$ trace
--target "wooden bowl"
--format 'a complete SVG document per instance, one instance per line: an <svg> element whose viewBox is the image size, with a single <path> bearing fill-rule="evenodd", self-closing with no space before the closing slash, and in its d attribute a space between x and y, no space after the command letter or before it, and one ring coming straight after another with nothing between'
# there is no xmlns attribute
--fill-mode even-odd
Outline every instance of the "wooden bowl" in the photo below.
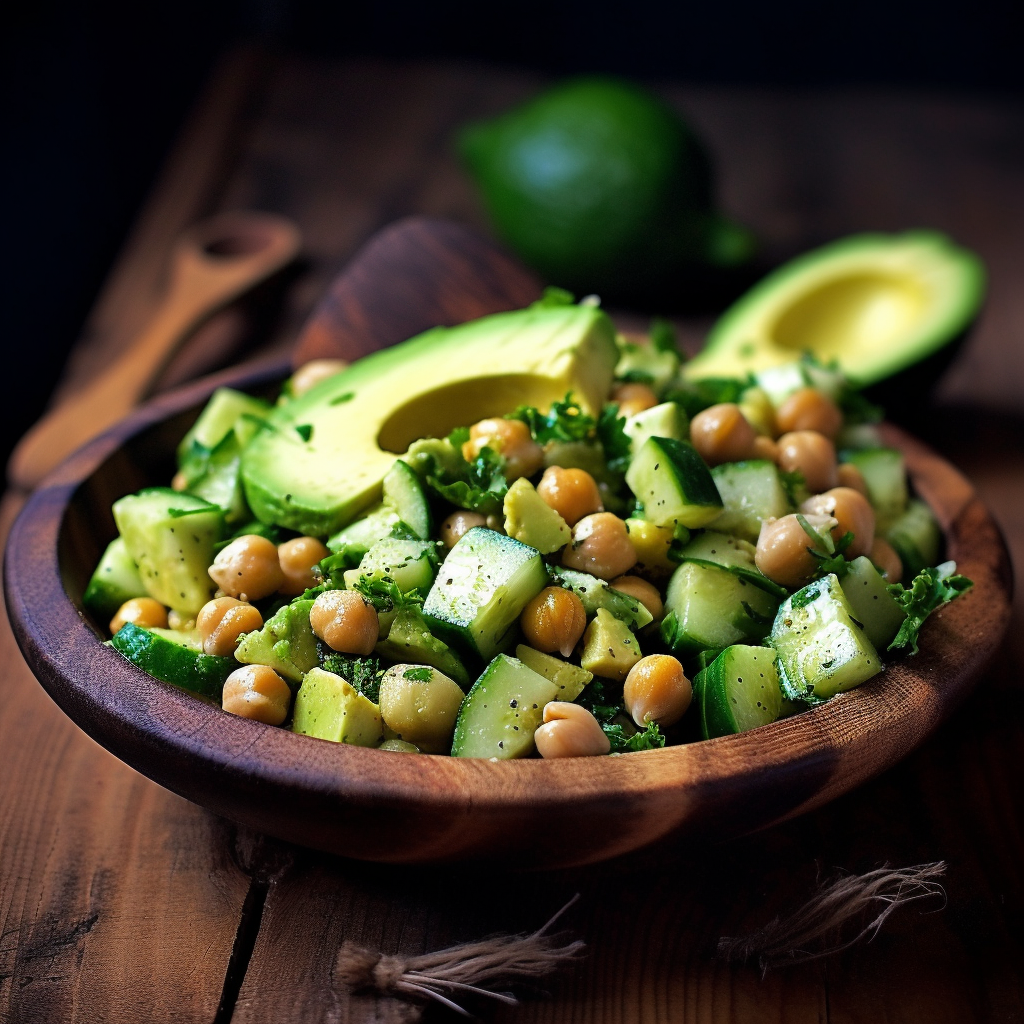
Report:
<svg viewBox="0 0 1024 1024"><path fill-rule="evenodd" d="M390 862L439 862L481 857L532 869L576 865L618 855L670 834L724 837L755 830L821 805L892 765L925 738L974 685L1007 626L1012 583L1001 534L969 483L954 468L903 432L886 427L887 439L904 452L914 488L933 507L945 532L947 552L976 586L926 623L919 656L902 659L862 687L791 718L736 736L616 757L504 763L391 753L330 743L239 718L143 673L106 645L81 609L81 594L104 546L115 534L110 508L113 499L149 484L164 483L173 475L173 449L215 386L223 384L260 392L284 376L285 366L221 374L152 401L72 457L31 497L12 530L6 554L6 598L16 637L40 682L63 710L100 744L154 781L220 814L287 840L356 858Z"/></svg>

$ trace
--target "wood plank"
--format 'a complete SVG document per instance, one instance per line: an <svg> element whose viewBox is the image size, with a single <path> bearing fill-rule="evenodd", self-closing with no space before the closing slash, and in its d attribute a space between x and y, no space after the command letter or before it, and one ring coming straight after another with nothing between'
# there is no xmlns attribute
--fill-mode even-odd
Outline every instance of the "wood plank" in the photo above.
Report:
<svg viewBox="0 0 1024 1024"><path fill-rule="evenodd" d="M150 783L100 748L65 717L43 692L20 657L4 611L0 619L0 661L3 671L4 710L0 720L0 1003L0 1019L12 1023L136 1020L141 1006L148 1022L211 1022L215 1017L249 879L233 862L232 829L227 823ZM8 496L1 509L0 536L5 537L19 503Z"/></svg>

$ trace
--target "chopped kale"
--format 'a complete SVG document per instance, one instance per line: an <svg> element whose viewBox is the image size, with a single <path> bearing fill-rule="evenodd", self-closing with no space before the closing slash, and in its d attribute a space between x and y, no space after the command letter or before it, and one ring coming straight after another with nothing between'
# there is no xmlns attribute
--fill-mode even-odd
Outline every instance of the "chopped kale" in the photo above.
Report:
<svg viewBox="0 0 1024 1024"><path fill-rule="evenodd" d="M971 580L955 573L957 565L952 560L935 567L924 568L915 578L908 589L897 583L889 585L887 589L908 616L888 649L902 648L911 645L913 655L919 651L917 640L920 628L931 613L969 589L974 584Z"/></svg>

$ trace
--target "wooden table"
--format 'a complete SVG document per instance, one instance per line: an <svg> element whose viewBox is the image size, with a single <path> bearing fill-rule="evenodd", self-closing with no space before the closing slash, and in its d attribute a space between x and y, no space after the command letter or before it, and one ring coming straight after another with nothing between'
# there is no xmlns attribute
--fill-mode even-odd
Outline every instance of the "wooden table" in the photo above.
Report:
<svg viewBox="0 0 1024 1024"><path fill-rule="evenodd" d="M344 938L386 952L421 952L492 932L534 928L578 891L565 925L587 942L587 956L508 1008L472 1005L487 1019L515 1021L966 1022L1024 1020L1024 610L1019 599L1009 637L977 692L949 724L896 769L815 814L722 847L648 850L613 863L550 875L495 875L485 865L442 870L384 868L332 858L252 835L157 787L97 747L53 706L25 667L4 622L0 724L0 1019L15 1022L308 1022L394 1018L395 1004L331 987L331 966ZM664 91L685 110L718 158L724 207L759 233L774 258L854 230L936 226L981 253L992 272L991 299L982 322L944 383L934 415L919 430L969 473L1002 524L1018 565L1024 565L1024 119L1021 108L1001 101L859 91L818 94L689 88ZM306 234L307 271L291 283L285 314L266 344L283 349L331 277L378 226L417 211L482 224L482 211L451 153L452 130L467 119L503 109L541 85L536 76L468 66L356 63L329 65L247 51L226 62L173 153L95 308L58 393L69 394L128 341L151 307L169 242L191 220L218 209L250 205L294 216ZM874 941L829 959L760 976L756 966L727 966L713 957L718 936L744 933L807 898L820 874L947 860L947 904L900 912ZM194 375L237 352L242 322L232 313L213 322L171 366L164 383ZM3 505L4 533L21 500L9 493ZM705 324L687 320L684 337L695 344Z"/></svg>

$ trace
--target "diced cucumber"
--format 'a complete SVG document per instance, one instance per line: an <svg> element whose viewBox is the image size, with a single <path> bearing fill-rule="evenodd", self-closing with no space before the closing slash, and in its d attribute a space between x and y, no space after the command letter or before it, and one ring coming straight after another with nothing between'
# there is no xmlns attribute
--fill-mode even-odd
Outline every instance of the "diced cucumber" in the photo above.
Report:
<svg viewBox="0 0 1024 1024"><path fill-rule="evenodd" d="M711 528L722 533L732 534L752 543L757 543L762 523L766 518L780 518L792 511L788 495L782 483L778 468L774 463L763 460L750 460L736 463L727 463L714 467L711 473L724 506L724 511L708 524Z"/></svg>
<svg viewBox="0 0 1024 1024"><path fill-rule="evenodd" d="M690 443L669 438L649 437L634 456L626 473L626 481L636 497L644 505L644 518L658 525L678 524L692 529L702 527L722 512L722 502L709 469Z"/></svg>
<svg viewBox="0 0 1024 1024"><path fill-rule="evenodd" d="M867 488L869 500L876 512L876 530L881 533L886 531L903 513L907 507L908 493L906 474L903 455L896 449L878 448L849 453L847 460L861 472Z"/></svg>
<svg viewBox="0 0 1024 1024"><path fill-rule="evenodd" d="M149 594L163 604L193 618L210 598L215 586L207 571L213 560L214 546L224 531L224 513L220 508L198 498L166 488L150 488L117 500L112 509L115 521L129 553L138 566L140 577Z"/></svg>
<svg viewBox="0 0 1024 1024"><path fill-rule="evenodd" d="M193 451L196 444L208 450L216 448L239 423L242 418L246 417L246 423L241 430L239 440L243 443L251 438L259 424L270 412L270 406L266 402L229 388L218 388L210 398L196 422L179 444L177 453L179 466L183 464Z"/></svg>
<svg viewBox="0 0 1024 1024"><path fill-rule="evenodd" d="M327 539L326 544L329 550L336 553L346 548L363 549L364 553L380 541L390 536L393 530L401 521L397 513L392 507L381 504L375 507L364 517L353 522Z"/></svg>
<svg viewBox="0 0 1024 1024"><path fill-rule="evenodd" d="M220 701L225 679L239 665L233 658L206 655L198 648L195 634L163 629L145 629L128 622L122 627L110 642L115 649L134 664L156 678L211 699Z"/></svg>
<svg viewBox="0 0 1024 1024"><path fill-rule="evenodd" d="M123 603L133 598L145 596L147 592L134 561L130 555L123 539L119 536L108 545L90 580L83 597L83 605L105 627Z"/></svg>
<svg viewBox="0 0 1024 1024"><path fill-rule="evenodd" d="M686 562L677 568L670 581L665 600L666 614L661 627L662 638L674 653L685 655L696 654L705 649L724 648L733 644L763 639L770 631L778 600L766 591L728 570L719 566Z"/></svg>
<svg viewBox="0 0 1024 1024"><path fill-rule="evenodd" d="M426 591L434 581L438 560L434 542L418 540L406 540L390 537L377 542L363 556L358 567L344 572L345 585L350 588L363 576L370 576L379 573L391 577L403 593L416 589Z"/></svg>
<svg viewBox="0 0 1024 1024"><path fill-rule="evenodd" d="M917 498L908 502L906 510L886 531L886 538L899 555L903 564L903 580L911 580L923 569L938 563L941 540L941 531L929 507Z"/></svg>
<svg viewBox="0 0 1024 1024"><path fill-rule="evenodd" d="M309 615L314 600L299 598L282 607L258 630L245 635L235 652L236 660L244 664L262 664L271 667L290 683L298 684L309 670L318 665L316 638L311 628Z"/></svg>
<svg viewBox="0 0 1024 1024"><path fill-rule="evenodd" d="M484 527L474 527L463 536L448 554L425 601L423 611L429 625L447 642L488 661L502 648L511 645L519 616L526 604L542 590L549 580L540 552L533 548Z"/></svg>
<svg viewBox="0 0 1024 1024"><path fill-rule="evenodd" d="M377 644L376 653L393 661L420 663L432 666L451 678L465 690L470 684L469 674L456 654L449 646L432 634L422 615L410 608L403 608L397 613L385 639Z"/></svg>
<svg viewBox="0 0 1024 1024"><path fill-rule="evenodd" d="M368 550L380 541L391 536L395 527L402 525L422 540L429 540L433 526L432 513L420 480L414 470L405 462L398 460L383 480L383 501L370 509L367 513L328 538L325 545L334 553L347 547Z"/></svg>
<svg viewBox="0 0 1024 1024"><path fill-rule="evenodd" d="M650 611L637 599L613 588L606 581L581 571L550 565L547 570L553 583L573 592L581 599L588 618L594 615L599 608L604 608L635 630L641 629L654 620Z"/></svg>
<svg viewBox="0 0 1024 1024"><path fill-rule="evenodd" d="M341 677L315 666L304 677L295 698L292 730L297 733L331 741L366 747L376 747L382 739L382 721L379 708Z"/></svg>
<svg viewBox="0 0 1024 1024"><path fill-rule="evenodd" d="M412 468L405 462L397 460L392 468L384 477L382 487L384 505L394 510L400 520L409 526L420 539L425 540L430 538L433 527L433 519L429 503L419 478Z"/></svg>
<svg viewBox="0 0 1024 1024"><path fill-rule="evenodd" d="M231 525L251 519L252 514L246 502L240 476L240 466L242 445L236 433L233 429L210 451L203 450L202 456L188 459L181 466L187 482L186 491L219 507L224 511L226 521Z"/></svg>
<svg viewBox="0 0 1024 1024"><path fill-rule="evenodd" d="M839 368L821 366L805 361L792 362L759 370L754 375L757 385L767 392L774 404L778 407L794 392L808 386L815 387L834 400L838 399L847 383L845 377Z"/></svg>
<svg viewBox="0 0 1024 1024"><path fill-rule="evenodd" d="M734 645L725 649L703 673L701 692L702 710L701 719L704 738L733 734L769 724L778 718L781 710L782 698L776 664L778 654L772 648L754 646Z"/></svg>
<svg viewBox="0 0 1024 1024"><path fill-rule="evenodd" d="M682 561L721 566L781 599L788 595L786 590L763 575L754 563L756 547L748 541L709 529L695 536L679 553Z"/></svg>
<svg viewBox="0 0 1024 1024"><path fill-rule="evenodd" d="M835 575L830 574L820 580L814 581L790 597L780 606L771 634L770 643L779 654L778 667L783 694L789 698L824 699L853 688L880 672L883 666L878 654L867 635L855 622L852 609Z"/></svg>
<svg viewBox="0 0 1024 1024"><path fill-rule="evenodd" d="M521 644L516 647L516 657L530 668L542 675L554 684L557 689L556 700L570 702L576 700L593 678L593 673L579 666Z"/></svg>
<svg viewBox="0 0 1024 1024"><path fill-rule="evenodd" d="M648 438L657 436L686 442L689 437L689 421L684 409L676 402L665 402L626 418L623 430L630 439L632 452L638 452Z"/></svg>
<svg viewBox="0 0 1024 1024"><path fill-rule="evenodd" d="M906 616L896 601L888 592L886 582L866 556L860 556L850 562L847 572L839 583L850 605L855 621L861 623L865 632L877 650L885 650L898 632Z"/></svg>
<svg viewBox="0 0 1024 1024"><path fill-rule="evenodd" d="M557 698L557 686L518 660L500 653L490 662L465 699L456 724L451 756L464 757L507 759L527 756L534 749L534 733L541 723L544 705Z"/></svg>

